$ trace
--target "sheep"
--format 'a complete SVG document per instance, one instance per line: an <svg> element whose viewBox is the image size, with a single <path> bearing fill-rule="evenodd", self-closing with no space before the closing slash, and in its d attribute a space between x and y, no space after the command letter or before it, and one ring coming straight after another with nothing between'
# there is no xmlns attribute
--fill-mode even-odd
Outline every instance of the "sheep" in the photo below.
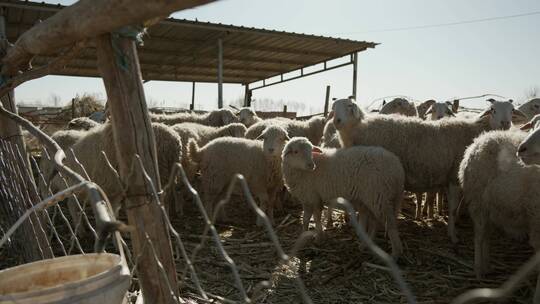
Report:
<svg viewBox="0 0 540 304"><path fill-rule="evenodd" d="M322 232L321 216L323 203L328 203L337 198L342 197L350 201L363 216L375 221L379 224L386 225L392 248L392 255L397 258L402 252L402 247L397 228L397 216L400 210L403 194L405 176L403 168L397 156L380 147L373 147L359 146L343 149L321 149L311 144L306 137L297 137L290 140L284 148L282 158L282 167L284 183L291 195L301 202L304 210L303 223L304 231L308 230L309 222L312 214L315 220L316 229L320 236ZM373 234L375 229L370 229Z"/></svg>
<svg viewBox="0 0 540 304"><path fill-rule="evenodd" d="M447 190L449 212L448 233L453 243L458 241L455 230L455 215L458 205L459 189L457 179L458 167L466 147L474 141L472 140L483 132L495 129L510 129L512 116L525 116L518 110L514 109L512 103L507 101L493 101L490 107L480 114L476 121L454 119L431 122L422 121L416 118L402 117L390 115L367 116L351 99L340 99L333 104L333 121L340 136L340 140L344 148L359 145L380 146L396 154L402 162L406 176L405 189L416 193L443 190ZM417 216L420 212L420 206L417 201ZM411 140L416 143L411 146Z"/></svg>
<svg viewBox="0 0 540 304"><path fill-rule="evenodd" d="M231 123L239 122L238 118L231 110L225 109L219 109L205 114L187 113L165 114L150 114L151 120L154 122L160 122L169 125L173 125L186 122L192 122L210 126L218 127L230 124Z"/></svg>
<svg viewBox="0 0 540 304"><path fill-rule="evenodd" d="M235 174L243 174L254 196L258 198L263 209L267 214L272 223L274 218L273 214L274 204L278 195L283 188L281 168L281 152L286 142L289 138L285 129L279 126L269 126L259 136L257 141L243 138L219 138L212 141L200 149L194 140L189 141L188 153L190 160L199 165L201 176L201 181L206 210L212 215L214 205L225 193L228 185ZM224 215L220 212L219 219L223 219Z"/></svg>
<svg viewBox="0 0 540 304"><path fill-rule="evenodd" d="M540 122L540 115L535 115L528 123L521 127L522 130L531 129L532 127L532 131L521 141L517 151L517 155L524 163L528 165L535 164L540 164Z"/></svg>
<svg viewBox="0 0 540 304"><path fill-rule="evenodd" d="M321 116L315 116L306 121L292 120L284 118L276 118L264 120L255 124L248 128L246 135L246 138L251 139L256 139L268 126L277 125L283 127L287 132L290 137L301 136L307 137L314 145L318 145L322 137L323 131L325 124L325 118Z"/></svg>
<svg viewBox="0 0 540 304"><path fill-rule="evenodd" d="M68 123L66 127L67 130L88 130L92 128L96 127L100 125L101 124L89 118L85 117L77 117L79 118L75 118L68 122Z"/></svg>
<svg viewBox="0 0 540 304"><path fill-rule="evenodd" d="M429 120L435 121L436 120L442 119L446 117L455 117L455 115L452 109L452 103L450 102L435 102L426 113L426 115L431 114L429 118Z"/></svg>
<svg viewBox="0 0 540 304"><path fill-rule="evenodd" d="M522 111L527 117L527 119L532 119L535 115L540 114L540 98L533 98L518 107L518 110ZM515 124L522 122L520 121L514 121Z"/></svg>
<svg viewBox="0 0 540 304"><path fill-rule="evenodd" d="M495 227L501 228L504 232L515 238L521 238L528 234L530 244L536 251L540 251L540 187L540 166L532 166L524 165L516 156L516 152L521 141L526 137L526 133L516 130L510 131L499 131L486 133L476 139L467 149L459 169L459 179L464 195L464 202L468 209L474 225L474 269L477 277L482 278L489 270L489 245L490 237ZM538 281L534 297L534 303L540 303L540 281Z"/></svg>
<svg viewBox="0 0 540 304"><path fill-rule="evenodd" d="M326 148L341 148L341 145L339 140L339 136L335 127L335 126L331 120L329 120L325 125L323 132L323 135L321 141L321 147Z"/></svg>
<svg viewBox="0 0 540 304"><path fill-rule="evenodd" d="M172 128L180 137L182 141L182 155L187 156L188 143L190 139L195 140L198 146L203 146L212 140L216 138L229 136L232 137L244 137L247 130L243 124L239 123L234 123L221 127L212 127L194 123L182 123L171 126ZM190 181L193 181L196 173L196 171L188 157L182 157L182 165L186 171L187 176Z"/></svg>
<svg viewBox="0 0 540 304"><path fill-rule="evenodd" d="M83 165L91 180L100 186L108 196L115 211L117 213L123 200L123 190L119 185L117 180L101 157L101 151L104 151L113 167L118 170L119 166L116 153L112 127L111 123L106 123L101 126L91 129L71 147L79 162ZM182 154L182 146L180 136L169 127L163 124L157 123L152 123L152 127L155 137L159 176L162 185L166 185L169 179L173 165L178 162L181 162ZM71 157L68 157L65 164L79 173L84 175L80 168ZM60 182L58 175L52 180L50 184L53 191L65 188ZM175 196L165 188L165 206L169 207L172 200Z"/></svg>
<svg viewBox="0 0 540 304"><path fill-rule="evenodd" d="M436 101L431 99L423 102L416 106L417 111L418 115L417 116L422 119L425 120L426 118L426 113L433 104L437 102Z"/></svg>
<svg viewBox="0 0 540 304"><path fill-rule="evenodd" d="M418 116L417 110L414 104L403 98L396 98L387 103L385 101L379 113L382 114L398 114L406 116Z"/></svg>
<svg viewBox="0 0 540 304"><path fill-rule="evenodd" d="M239 109L238 115L240 122L246 126L247 127L249 127L254 124L261 121L263 120L261 118L257 116L256 112L251 109L251 108L246 107Z"/></svg>

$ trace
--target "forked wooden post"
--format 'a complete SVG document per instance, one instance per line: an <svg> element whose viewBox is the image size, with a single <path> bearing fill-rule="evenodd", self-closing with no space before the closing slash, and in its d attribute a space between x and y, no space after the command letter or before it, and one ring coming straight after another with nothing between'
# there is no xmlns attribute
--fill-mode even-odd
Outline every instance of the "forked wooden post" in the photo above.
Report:
<svg viewBox="0 0 540 304"><path fill-rule="evenodd" d="M157 205L152 202L149 188L139 171L128 179L135 153L139 155L158 192L161 188L158 171L155 142L144 94L141 73L135 44L132 39L119 36L115 34L106 34L96 38L96 43L99 68L105 85L119 164L120 174L124 184L128 185L127 195L130 199L126 208L129 224L136 227L136 231L132 233L134 256L140 256L137 270L141 284L145 303L174 303L171 292L178 296L175 266L171 248L171 243L164 219ZM145 245L147 233L155 248L157 255L167 274L169 282L166 282L158 267L149 244ZM173 291L169 290L168 286L172 286Z"/></svg>

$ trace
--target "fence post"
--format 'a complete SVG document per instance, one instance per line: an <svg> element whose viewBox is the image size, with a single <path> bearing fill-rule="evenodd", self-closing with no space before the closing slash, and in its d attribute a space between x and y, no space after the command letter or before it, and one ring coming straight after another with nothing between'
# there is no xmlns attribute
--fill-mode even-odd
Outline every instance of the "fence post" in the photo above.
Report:
<svg viewBox="0 0 540 304"><path fill-rule="evenodd" d="M324 117L327 117L328 113L329 104L330 94L330 85L327 85L326 88L325 102L324 107Z"/></svg>
<svg viewBox="0 0 540 304"><path fill-rule="evenodd" d="M127 185L128 206L125 205L129 223L137 229L132 234L134 256L140 255L137 268L145 303L176 303L174 298L178 295L175 264L172 254L170 237L163 217L157 204L153 203L148 185L140 172L133 172L133 176L129 176L135 154L139 154L145 169L159 192L161 188L158 169L155 140L147 108L138 58L134 40L115 34L106 34L96 38L96 43L99 69L103 79L107 94L120 173L123 183ZM168 283L163 277L149 245L146 240L146 233L154 245L157 256L167 274ZM173 290L169 290L168 286L172 286Z"/></svg>

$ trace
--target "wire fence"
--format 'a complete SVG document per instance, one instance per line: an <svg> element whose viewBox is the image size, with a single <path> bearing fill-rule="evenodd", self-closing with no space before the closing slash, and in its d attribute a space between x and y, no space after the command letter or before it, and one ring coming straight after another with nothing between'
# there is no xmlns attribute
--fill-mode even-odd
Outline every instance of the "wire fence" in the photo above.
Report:
<svg viewBox="0 0 540 304"><path fill-rule="evenodd" d="M201 233L192 235L170 217L162 201L160 193L143 167L141 160L135 155L133 168L140 172L150 186L151 202L159 206L170 236L177 268L178 286L167 285L171 299L176 303L184 303L189 300L204 303L267 303L273 293L280 293L276 282L285 277L293 282L293 290L301 302L308 303L319 303L314 297L318 292L317 287L305 282L305 271L296 261L312 243L315 235L309 231L301 233L285 247L277 232L294 222L287 217L279 224L274 227L254 199L244 177L236 175L231 181L225 195L216 207L213 214L208 214L198 193L180 164L175 165L168 184L174 186L178 194L185 197L194 211L180 219L188 225L196 223ZM38 163L51 161L46 152L41 160L30 158L30 169L16 146L0 139L0 198L2 213L0 228L3 236L0 246L0 254L9 257L18 257L32 246L36 246L33 251L38 253L33 259L42 259L54 256L62 256L99 251L94 245L101 237L96 228L94 213L90 212L88 195L82 195L88 185L96 185L88 181L81 182L59 175L63 188L53 193L50 188L50 178L43 174ZM418 303L416 298L398 264L368 236L362 225L357 221L353 207L343 198L329 203L349 214L351 228L355 236L383 265L371 265L387 272L393 279L399 302ZM265 236L269 242L259 243L237 244L222 226L216 226L217 214L226 209L238 208L250 211L262 224L262 229L252 233ZM468 303L487 299L491 300L507 298L540 266L540 254L537 253L499 287L470 290L453 299L451 303ZM128 297L133 304L140 295L138 267L149 267L139 263L140 256L133 256L129 234L122 238L117 234L114 241L99 246L110 252L123 254L131 272L131 285ZM274 257L269 263L274 264L273 269L280 270L259 275L252 265L237 261L240 254L232 249L242 247L272 251ZM142 248L148 248L156 261L159 272L167 283L167 273L157 255L155 245L147 234ZM124 186L114 166L104 153L100 156L108 165L110 172L102 172L117 178L119 188ZM209 255L213 257L210 262L219 266L217 271L205 268L206 264L201 262ZM23 260L18 258L3 263L2 267L22 264ZM216 280L229 287L225 290L214 288L210 280ZM101 198L106 201L110 215L114 219L105 194ZM79 162L75 163L83 173L85 167ZM15 232L13 228L18 225L23 227ZM245 272L252 273L252 277L246 276ZM77 158L71 153L67 153L70 157ZM176 296L179 287L180 299ZM187 217L194 219L188 223ZM45 240L39 238L45 234Z"/></svg>

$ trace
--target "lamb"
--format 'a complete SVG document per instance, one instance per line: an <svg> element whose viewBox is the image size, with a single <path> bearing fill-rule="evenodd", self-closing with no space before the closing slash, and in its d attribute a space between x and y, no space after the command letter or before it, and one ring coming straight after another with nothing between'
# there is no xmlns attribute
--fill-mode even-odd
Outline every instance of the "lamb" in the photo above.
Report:
<svg viewBox="0 0 540 304"><path fill-rule="evenodd" d="M359 145L380 146L394 153L400 158L406 174L405 189L416 193L434 191L447 190L449 210L448 233L453 243L458 241L455 230L455 217L458 205L459 189L457 179L457 173L459 165L466 147L474 141L472 140L483 132L495 129L510 129L512 116L524 116L524 114L514 108L511 102L505 101L493 101L490 107L483 112L476 121L454 119L431 122L426 122L414 118L385 115L371 116L366 118L366 114L351 99L342 99L336 101L333 106L333 121L339 134L343 147L349 147ZM421 211L417 201L417 214ZM415 144L411 145L412 140Z"/></svg>
<svg viewBox="0 0 540 304"><path fill-rule="evenodd" d="M398 114L406 116L418 116L417 110L414 104L403 98L396 98L391 101L387 103L383 101L383 105L379 113L382 114Z"/></svg>
<svg viewBox="0 0 540 304"><path fill-rule="evenodd" d="M229 137L244 137L247 130L243 124L239 123L234 123L221 127L212 127L194 123L180 123L171 127L180 137L182 141L182 155L186 156L187 154L188 144L189 140L194 140L198 146L203 146L215 138L231 136ZM190 181L193 181L195 177L196 171L188 157L182 157L182 165L186 171L187 176Z"/></svg>
<svg viewBox="0 0 540 304"><path fill-rule="evenodd" d="M219 109L205 114L187 113L165 114L150 114L151 120L154 122L159 122L163 123L167 125L173 125L186 122L192 122L210 126L218 127L230 124L231 123L239 122L238 118L231 110L225 109Z"/></svg>
<svg viewBox="0 0 540 304"><path fill-rule="evenodd" d="M341 148L341 145L339 140L339 136L335 127L335 126L331 120L329 120L325 125L323 132L323 135L321 141L321 147L326 148Z"/></svg>
<svg viewBox="0 0 540 304"><path fill-rule="evenodd" d="M435 121L436 120L442 119L446 117L455 117L455 115L451 107L452 107L452 103L450 102L435 102L426 113L426 115L431 114L429 118L429 120Z"/></svg>
<svg viewBox="0 0 540 304"><path fill-rule="evenodd" d="M283 188L281 168L281 152L286 142L289 138L285 129L279 126L268 126L258 138L264 141L239 138L219 138L212 141L200 149L192 139L189 143L189 159L200 166L201 177L205 206L208 212L212 214L214 205L225 194L227 187L234 175L238 173L244 175L251 191L258 200L272 223L273 217L274 204L278 195ZM220 213L219 218L224 220L224 214Z"/></svg>
<svg viewBox="0 0 540 304"><path fill-rule="evenodd" d="M68 122L66 129L71 130L88 130L92 128L96 127L100 125L101 124L89 118L85 117L77 117L79 118L75 118Z"/></svg>
<svg viewBox="0 0 540 304"><path fill-rule="evenodd" d="M306 121L292 120L284 118L277 118L264 120L255 124L248 128L246 135L246 138L251 139L255 139L269 126L275 125L283 127L287 132L290 137L300 136L307 137L313 144L318 145L321 140L326 119L321 116L315 116Z"/></svg>
<svg viewBox="0 0 540 304"><path fill-rule="evenodd" d="M98 184L105 192L109 198L116 213L119 209L123 200L123 190L118 184L116 177L112 174L108 173L110 170L100 155L103 150L113 167L118 170L118 164L113 135L112 127L110 123L106 123L101 126L91 129L71 147L77 158L85 168L91 180ZM171 128L163 124L153 122L152 127L155 136L158 162L159 177L162 185L166 185L169 179L172 168L174 164L181 161L182 146L180 138ZM58 176L52 180L50 184L53 191L65 188L61 183ZM71 168L84 176L79 167L74 162L69 156L65 163ZM165 188L165 205L168 207L175 196Z"/></svg>
<svg viewBox="0 0 540 304"><path fill-rule="evenodd" d="M282 158L282 168L285 185L293 197L301 202L304 210L303 223L304 232L308 229L310 218L314 216L317 232L322 233L321 215L323 203L328 203L337 198L342 197L350 201L361 215L382 225L386 225L392 248L392 255L397 258L402 252L402 247L397 228L397 216L400 210L403 194L405 176L403 168L397 156L380 147L359 146L343 149L326 149L322 150L310 143L307 138L298 137L290 140L284 148ZM375 229L370 229L373 234Z"/></svg>
<svg viewBox="0 0 540 304"><path fill-rule="evenodd" d="M464 201L467 206L474 225L474 246L475 250L474 263L474 269L478 278L482 278L489 270L489 246L490 236L495 227L500 228L512 237L521 238L528 234L530 244L536 251L540 251L540 187L540 167L524 165L516 156L520 142L526 137L526 133L517 130L490 132L477 138L467 149L459 170L459 178L464 194ZM534 303L540 303L540 281L538 281L534 297Z"/></svg>
<svg viewBox="0 0 540 304"><path fill-rule="evenodd" d="M239 118L241 123L248 127L258 122L262 121L262 119L261 118L257 116L256 112L251 109L251 108L246 107L239 109L238 116Z"/></svg>

